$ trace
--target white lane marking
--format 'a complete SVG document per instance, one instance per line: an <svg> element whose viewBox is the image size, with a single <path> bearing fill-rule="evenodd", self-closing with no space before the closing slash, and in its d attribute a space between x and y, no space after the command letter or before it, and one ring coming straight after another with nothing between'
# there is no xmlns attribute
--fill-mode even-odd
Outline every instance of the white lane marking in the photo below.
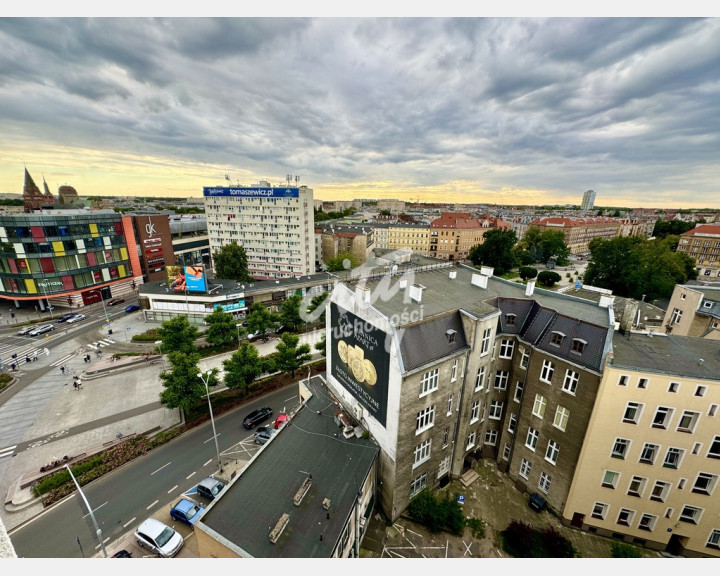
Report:
<svg viewBox="0 0 720 576"><path fill-rule="evenodd" d="M93 512L95 512L107 504L108 504L108 500L93 510ZM90 513L89 513L85 515L84 514L83 519L88 517L89 515L90 517Z"/></svg>
<svg viewBox="0 0 720 576"><path fill-rule="evenodd" d="M169 494L174 491L178 488L178 485L176 485L166 492Z"/></svg>
<svg viewBox="0 0 720 576"><path fill-rule="evenodd" d="M189 476L186 477L186 480L189 479L196 474L196 472L192 472Z"/></svg>
<svg viewBox="0 0 720 576"><path fill-rule="evenodd" d="M205 464L204 462L203 466L207 466L212 462L213 462L212 458L211 460L208 460Z"/></svg>
<svg viewBox="0 0 720 576"><path fill-rule="evenodd" d="M158 503L158 500L156 500L152 503L147 507L146 506L146 510L148 510L154 506Z"/></svg>
<svg viewBox="0 0 720 576"><path fill-rule="evenodd" d="M131 524L132 524L136 521L136 517L133 517L132 519L122 526L125 528L126 528Z"/></svg>
<svg viewBox="0 0 720 576"><path fill-rule="evenodd" d="M208 440L204 441L204 443L206 443L212 440L216 437L218 437L222 434L216 434L218 435L209 438Z"/></svg>
<svg viewBox="0 0 720 576"><path fill-rule="evenodd" d="M171 464L171 462L169 462L160 468L151 473L151 475L153 475L158 472L160 471Z"/></svg>

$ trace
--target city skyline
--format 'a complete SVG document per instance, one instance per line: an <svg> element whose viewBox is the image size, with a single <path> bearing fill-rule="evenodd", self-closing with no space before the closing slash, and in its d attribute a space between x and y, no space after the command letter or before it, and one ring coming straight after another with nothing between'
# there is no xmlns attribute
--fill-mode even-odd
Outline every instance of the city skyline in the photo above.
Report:
<svg viewBox="0 0 720 576"><path fill-rule="evenodd" d="M201 197L203 186L251 185L263 179L280 186L288 174L314 190L316 199L395 198L406 201L518 205L579 204L586 189L597 192L595 207L720 208L718 118L720 95L715 71L720 67L719 19L661 18L426 18L191 18L151 19L1 18L0 23L1 68L0 107L5 142L0 160L0 193L21 193L25 166L40 186L44 178L53 194L61 184L73 185L81 196Z"/></svg>

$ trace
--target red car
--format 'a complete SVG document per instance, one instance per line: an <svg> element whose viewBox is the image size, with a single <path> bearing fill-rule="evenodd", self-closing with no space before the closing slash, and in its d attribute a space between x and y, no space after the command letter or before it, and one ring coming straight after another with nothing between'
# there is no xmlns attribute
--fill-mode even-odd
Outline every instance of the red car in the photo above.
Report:
<svg viewBox="0 0 720 576"><path fill-rule="evenodd" d="M286 414L282 413L278 415L278 416L274 423L274 428L277 429L281 427L285 422L289 420L289 416Z"/></svg>

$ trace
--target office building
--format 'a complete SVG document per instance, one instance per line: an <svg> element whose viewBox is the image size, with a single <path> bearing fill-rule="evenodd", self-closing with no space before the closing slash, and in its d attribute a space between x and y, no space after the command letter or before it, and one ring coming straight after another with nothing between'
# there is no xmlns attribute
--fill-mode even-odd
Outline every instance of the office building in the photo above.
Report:
<svg viewBox="0 0 720 576"><path fill-rule="evenodd" d="M581 206L581 210L593 210L596 194L593 190L587 190L583 195Z"/></svg>

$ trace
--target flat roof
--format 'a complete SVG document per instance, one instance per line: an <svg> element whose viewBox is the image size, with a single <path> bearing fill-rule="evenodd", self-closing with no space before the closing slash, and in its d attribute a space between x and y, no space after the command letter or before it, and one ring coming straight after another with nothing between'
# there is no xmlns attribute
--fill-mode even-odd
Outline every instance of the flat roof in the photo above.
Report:
<svg viewBox="0 0 720 576"><path fill-rule="evenodd" d="M379 447L371 441L353 436L349 439L344 438L334 419L334 413L339 409L319 376L312 378L308 386L312 394L304 406L262 448L243 470L228 486L222 495L203 516L201 523L246 553L257 558L329 558L353 509L358 491L365 481L379 453ZM289 522L275 545L269 539L269 534L284 512L290 516ZM311 487L299 506L294 505L293 498L305 480L311 476ZM325 498L330 500L329 516L322 504Z"/></svg>

